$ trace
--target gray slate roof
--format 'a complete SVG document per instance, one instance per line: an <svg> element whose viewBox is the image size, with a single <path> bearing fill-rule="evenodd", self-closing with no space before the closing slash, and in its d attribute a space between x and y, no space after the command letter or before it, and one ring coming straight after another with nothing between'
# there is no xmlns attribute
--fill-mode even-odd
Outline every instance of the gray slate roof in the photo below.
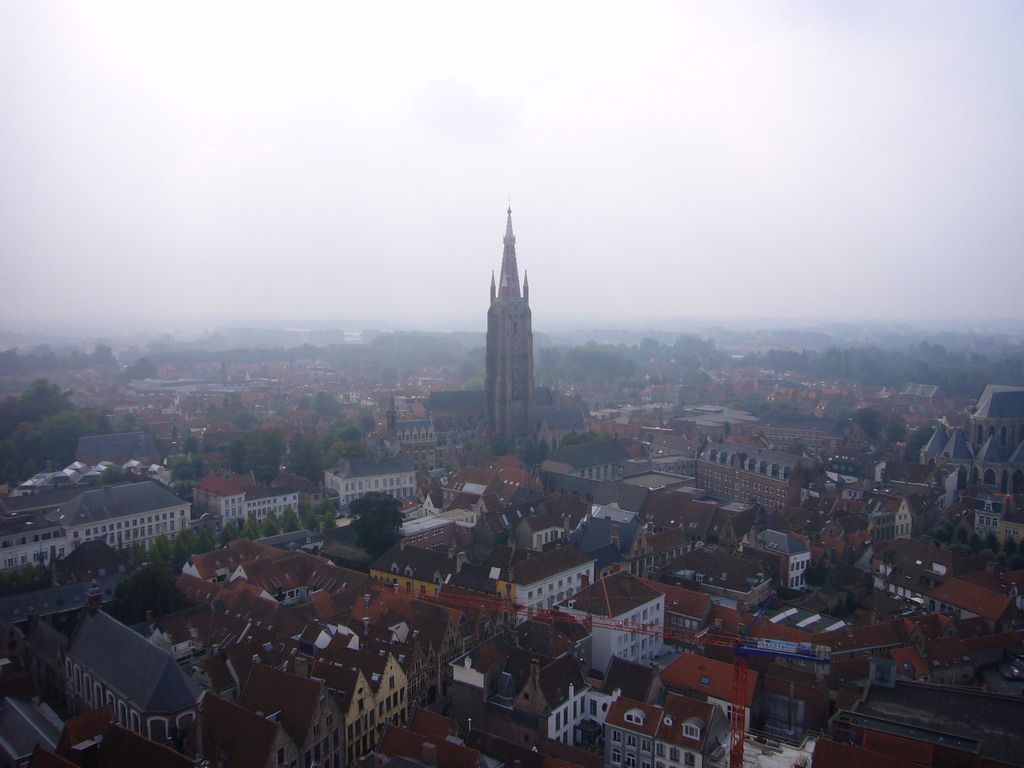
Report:
<svg viewBox="0 0 1024 768"><path fill-rule="evenodd" d="M764 548L764 549L783 554L790 555L802 553L808 551L808 547L787 534L782 532L769 529L757 534L757 538Z"/></svg>
<svg viewBox="0 0 1024 768"><path fill-rule="evenodd" d="M617 481L603 481L593 494L593 503L605 506L615 504L621 509L639 513L650 492L650 488Z"/></svg>
<svg viewBox="0 0 1024 768"><path fill-rule="evenodd" d="M923 452L929 454L939 454L944 448L948 440L948 435L944 427L940 426L935 428L934 432L927 443L923 448Z"/></svg>
<svg viewBox="0 0 1024 768"><path fill-rule="evenodd" d="M615 562L621 561L623 553L630 551L642 525L638 518L634 517L630 522L618 522L598 517L587 517L576 531L570 534L569 541L573 546L596 559L596 566L599 570ZM619 544L613 545L612 536L613 526L617 527Z"/></svg>
<svg viewBox="0 0 1024 768"><path fill-rule="evenodd" d="M976 460L981 463L1003 463L1009 455L1011 449L1006 447L1002 447L998 445L995 435L990 435L978 452Z"/></svg>
<svg viewBox="0 0 1024 768"><path fill-rule="evenodd" d="M554 460L558 462L568 464L575 470L628 461L631 458L625 448L619 440L612 439L603 441L562 447L555 455Z"/></svg>
<svg viewBox="0 0 1024 768"><path fill-rule="evenodd" d="M974 458L970 444L965 434L962 429L956 427L951 434L945 446L942 451L942 455L954 460L970 460Z"/></svg>
<svg viewBox="0 0 1024 768"><path fill-rule="evenodd" d="M343 471L343 476L347 478L375 476L381 475L413 472L414 468L411 458L403 453L393 457L340 460L335 466Z"/></svg>
<svg viewBox="0 0 1024 768"><path fill-rule="evenodd" d="M432 392L428 398L428 411L433 414L440 413L471 414L485 411L486 402L484 390L466 390L464 391L444 391Z"/></svg>
<svg viewBox="0 0 1024 768"><path fill-rule="evenodd" d="M47 515L47 518L66 527L105 521L186 504L183 500L156 482L147 481L100 488L82 493Z"/></svg>
<svg viewBox="0 0 1024 768"><path fill-rule="evenodd" d="M143 712L150 713L177 712L194 705L201 693L195 682L186 675L170 653L150 642L101 610L84 610L69 647L68 655L86 666L92 674L123 695Z"/></svg>
<svg viewBox="0 0 1024 768"><path fill-rule="evenodd" d="M10 623L22 621L30 615L43 616L71 611L80 609L86 605L88 592L91 586L91 582L80 582L67 585L16 593L0 599L0 621ZM119 573L98 577L96 582L105 600L111 599L114 590L125 574Z"/></svg>
<svg viewBox="0 0 1024 768"><path fill-rule="evenodd" d="M995 419L1002 418L1024 418L1024 388L992 384L986 386L979 400L974 414L975 418Z"/></svg>
<svg viewBox="0 0 1024 768"><path fill-rule="evenodd" d="M8 754L19 762L30 758L37 744L41 745L52 751L56 750L63 723L56 714L47 706L45 710L30 702L7 697L0 701L0 737Z"/></svg>
<svg viewBox="0 0 1024 768"><path fill-rule="evenodd" d="M584 431L586 427L586 421L581 407L574 408L554 408L537 410L535 414L537 422L544 424L553 431Z"/></svg>

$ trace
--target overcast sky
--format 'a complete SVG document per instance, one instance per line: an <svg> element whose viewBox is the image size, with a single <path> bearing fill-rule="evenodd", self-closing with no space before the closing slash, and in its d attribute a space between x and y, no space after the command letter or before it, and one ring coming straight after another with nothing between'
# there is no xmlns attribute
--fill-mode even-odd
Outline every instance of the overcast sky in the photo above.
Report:
<svg viewBox="0 0 1024 768"><path fill-rule="evenodd" d="M606 319L736 316L855 318L1020 318L1024 288L1024 2L1008 2L594 2L102 3L1 0L0 5L0 321L103 319L325 324L391 318L426 328L453 317L483 328L491 271L499 267L506 206L511 196L520 267L529 271L535 328L573 317Z"/></svg>

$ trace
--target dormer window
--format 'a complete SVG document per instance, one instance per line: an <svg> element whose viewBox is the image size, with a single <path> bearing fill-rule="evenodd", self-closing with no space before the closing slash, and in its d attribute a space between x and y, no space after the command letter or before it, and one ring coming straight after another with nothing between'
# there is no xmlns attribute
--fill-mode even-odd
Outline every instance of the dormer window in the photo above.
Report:
<svg viewBox="0 0 1024 768"><path fill-rule="evenodd" d="M638 725L643 726L645 721L645 716L642 710L636 709L631 709L625 713L624 718L626 722Z"/></svg>
<svg viewBox="0 0 1024 768"><path fill-rule="evenodd" d="M685 724L683 729L684 731L684 737L692 739L699 739L700 732L698 728L694 725L689 724Z"/></svg>

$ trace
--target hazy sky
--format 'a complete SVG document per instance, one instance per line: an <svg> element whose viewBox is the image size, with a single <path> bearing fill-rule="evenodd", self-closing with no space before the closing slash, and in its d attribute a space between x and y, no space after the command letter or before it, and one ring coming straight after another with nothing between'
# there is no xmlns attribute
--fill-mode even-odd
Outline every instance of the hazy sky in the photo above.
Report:
<svg viewBox="0 0 1024 768"><path fill-rule="evenodd" d="M491 270L499 266L506 205L511 196L520 267L529 270L535 329L568 317L759 316L1017 318L1024 316L1024 2L954 2L562 2L100 3L1 0L0 5L0 321L191 318L224 322L340 322L346 318L403 318L422 326L460 316L483 328Z"/></svg>

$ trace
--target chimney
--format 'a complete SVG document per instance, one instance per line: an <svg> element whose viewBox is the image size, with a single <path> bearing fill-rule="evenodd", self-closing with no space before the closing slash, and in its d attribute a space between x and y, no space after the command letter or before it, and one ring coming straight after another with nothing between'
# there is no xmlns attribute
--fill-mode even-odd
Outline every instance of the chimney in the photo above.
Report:
<svg viewBox="0 0 1024 768"><path fill-rule="evenodd" d="M86 605L94 612L103 605L103 597L97 582L93 580L87 593L87 598Z"/></svg>
<svg viewBox="0 0 1024 768"><path fill-rule="evenodd" d="M427 766L437 766L437 747L434 743L424 742L421 746L421 762Z"/></svg>
<svg viewBox="0 0 1024 768"><path fill-rule="evenodd" d="M400 551L404 551L406 547L407 542L406 538L402 538L399 543L400 549Z"/></svg>
<svg viewBox="0 0 1024 768"><path fill-rule="evenodd" d="M582 573L581 575L580 590L584 589L589 586L590 582L590 577L589 573Z"/></svg>
<svg viewBox="0 0 1024 768"><path fill-rule="evenodd" d="M364 599L364 605L366 609L369 609L371 600L371 596L370 593L365 593L363 597Z"/></svg>
<svg viewBox="0 0 1024 768"><path fill-rule="evenodd" d="M611 543L618 548L619 544L619 524L611 524Z"/></svg>

